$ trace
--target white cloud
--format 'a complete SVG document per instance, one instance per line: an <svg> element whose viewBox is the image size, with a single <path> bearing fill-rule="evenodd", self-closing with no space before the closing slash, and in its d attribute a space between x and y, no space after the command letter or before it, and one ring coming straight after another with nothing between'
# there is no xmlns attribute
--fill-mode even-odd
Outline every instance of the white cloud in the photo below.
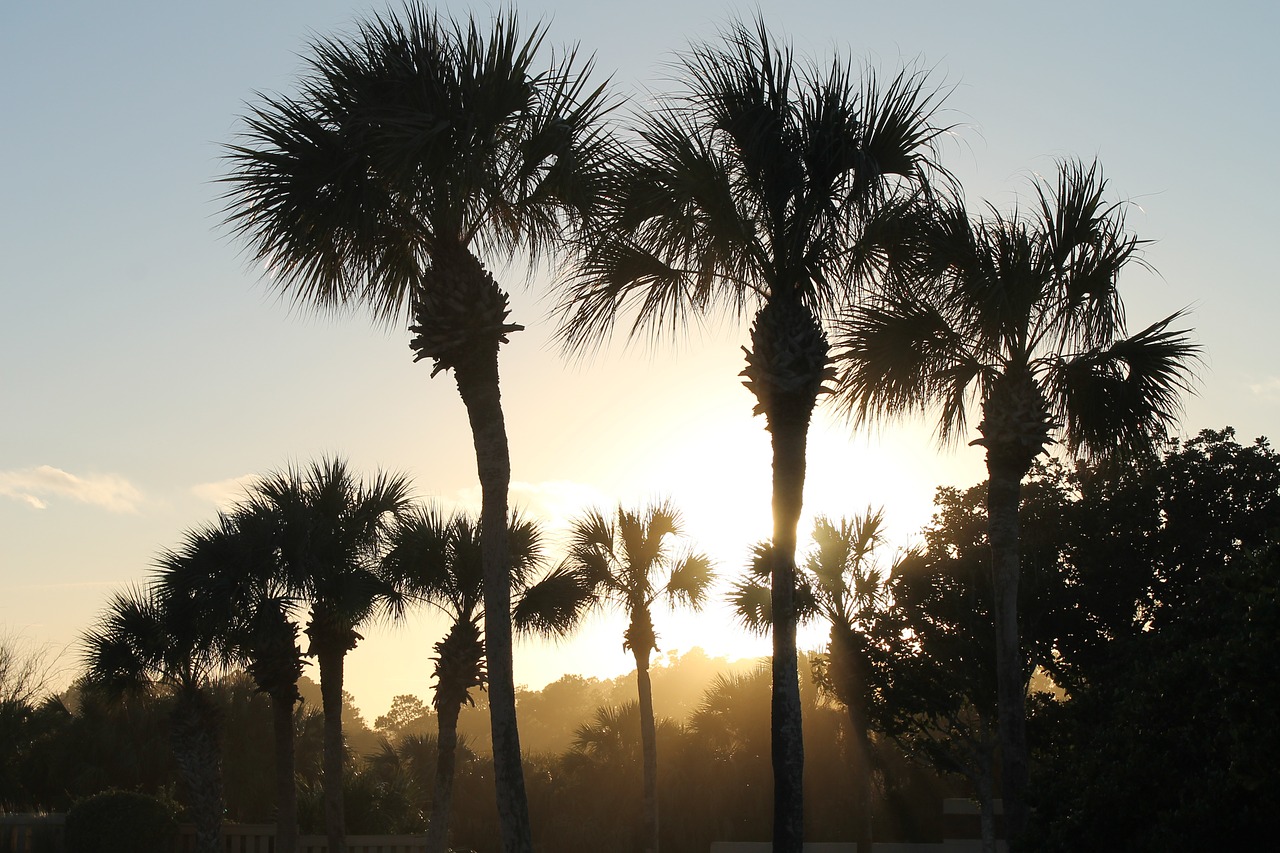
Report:
<svg viewBox="0 0 1280 853"><path fill-rule="evenodd" d="M1269 377L1260 382L1252 383L1249 386L1252 393L1257 396L1272 400L1280 399L1280 377Z"/></svg>
<svg viewBox="0 0 1280 853"><path fill-rule="evenodd" d="M32 468L0 472L0 495L21 501L36 509L46 509L46 498L68 498L116 512L135 512L142 499L142 493L124 477L113 474L94 474L81 477L48 465L42 465Z"/></svg>
<svg viewBox="0 0 1280 853"><path fill-rule="evenodd" d="M194 485L190 490L192 494L214 504L221 509L225 509L245 499L248 486L259 479L258 475L252 474L247 474L237 477L215 482Z"/></svg>

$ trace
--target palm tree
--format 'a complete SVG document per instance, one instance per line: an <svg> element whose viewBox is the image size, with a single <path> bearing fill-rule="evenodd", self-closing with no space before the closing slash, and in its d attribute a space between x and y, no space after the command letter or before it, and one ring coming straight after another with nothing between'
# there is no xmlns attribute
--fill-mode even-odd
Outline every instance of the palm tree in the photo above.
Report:
<svg viewBox="0 0 1280 853"><path fill-rule="evenodd" d="M651 609L660 601L700 609L713 576L710 559L702 554L673 555L668 547L669 539L681 536L680 514L667 501L638 511L625 511L620 505L614 518L607 518L596 509L571 524L569 552L563 565L578 576L602 606L617 606L625 609L630 621L624 635L624 649L632 652L636 665L644 778L645 850L657 853L659 846L659 821L657 791L657 742L649 664L652 653L658 650Z"/></svg>
<svg viewBox="0 0 1280 853"><path fill-rule="evenodd" d="M791 50L777 47L761 23L755 32L735 23L723 47L695 46L683 57L685 92L667 98L639 122L637 151L617 166L607 228L590 244L561 304L563 342L578 352L607 338L622 313L634 314L631 336L676 332L691 320L724 310L736 317L755 312L744 375L773 440L773 577L775 830L775 850L798 853L803 837L803 757L793 601L796 531L802 504L809 422L824 383L831 375L823 316L849 297L851 278L866 258L857 249L864 217L883 206L895 206L921 188L931 167L932 141L940 131L930 123L937 102L921 74L901 73L884 86L873 75L859 88L847 61L837 60L825 72L812 65L797 69Z"/></svg>
<svg viewBox="0 0 1280 853"><path fill-rule="evenodd" d="M860 826L859 851L871 850L873 786L875 755L871 741L867 711L869 700L869 627L888 603L887 586L889 575L874 559L875 551L884 544L883 509L866 513L837 523L822 515L815 520L811 548L797 577L796 601L799 621L821 619L830 625L824 681L847 711L860 754L858 764L862 771L863 820ZM765 632L771 623L769 588L769 548L767 543L757 546L748 576L731 587L730 603L745 627L754 631Z"/></svg>
<svg viewBox="0 0 1280 853"><path fill-rule="evenodd" d="M521 38L514 12L497 18L487 39L474 18L461 25L443 21L414 1L400 15L374 16L350 40L317 40L298 97L268 99L250 115L242 142L229 148L227 207L229 224L249 241L253 258L269 263L275 286L298 301L324 309L360 303L385 322L409 321L415 360L431 359L434 374L451 369L471 424L482 493L486 598L490 677L489 690L499 814L505 851L529 853L531 844L515 713L506 537L510 462L498 377L498 348L523 326L508 322L508 299L481 258L511 256L519 249L535 259L564 236L565 224L588 220L602 189L599 178L611 147L598 121L611 104L603 88L588 88L586 66L570 51L542 71L534 66L547 31L540 26Z"/></svg>
<svg viewBox="0 0 1280 853"><path fill-rule="evenodd" d="M220 669L223 658L213 620L203 616L199 601L155 587L137 588L114 594L98 623L86 633L82 641L87 683L117 698L157 691L171 695L170 732L172 751L188 793L191 813L196 825L196 853L219 852L223 797L220 761L220 710L209 692L210 683ZM161 556L161 566L178 557L171 552Z"/></svg>
<svg viewBox="0 0 1280 853"><path fill-rule="evenodd" d="M362 639L357 629L395 603L396 590L380 575L380 561L394 519L409 506L409 483L402 477L379 472L368 483L357 480L344 461L333 458L271 474L250 486L249 511L272 519L284 581L291 595L299 597L309 605L310 612L305 632L309 639L308 653L318 661L325 730L323 768L326 825L330 850L342 853L346 850L342 789L344 751L341 716L345 656Z"/></svg>
<svg viewBox="0 0 1280 853"><path fill-rule="evenodd" d="M203 610L222 622L221 635L229 661L245 667L257 688L271 700L275 746L277 823L275 849L281 853L295 853L298 841L294 708L301 699L297 684L303 668L303 655L298 643L299 628L294 619L297 603L280 560L280 526L261 503L220 514L213 524L188 533L181 550L162 567L158 583L164 588L202 602Z"/></svg>
<svg viewBox="0 0 1280 853"><path fill-rule="evenodd" d="M489 623L484 605L483 536L479 520L462 514L446 517L435 507L421 507L399 519L389 538L390 545L382 562L383 572L405 600L421 600L439 609L452 623L445 637L434 645L436 682L433 700L438 722L437 755L432 811L427 836L428 853L446 853L458 743L457 723L464 704L474 704L471 689L486 687L486 645L481 624ZM508 532L511 562L511 585L519 595L511 614L516 628L553 636L563 636L576 624L587 599L587 592L572 574L558 569L535 581L535 575L544 558L540 532L534 523L516 519Z"/></svg>
<svg viewBox="0 0 1280 853"><path fill-rule="evenodd" d="M1036 458L1059 438L1070 452L1092 456L1130 456L1148 451L1175 422L1199 349L1183 331L1170 330L1179 313L1128 336L1117 278L1131 262L1140 264L1140 241L1126 230L1123 205L1105 200L1107 183L1098 164L1061 163L1056 183L1037 181L1034 209L1003 215L990 207L983 218L970 218L961 200L945 201L918 221L919 227L891 247L896 260L883 297L852 312L839 331L840 398L855 420L902 415L937 404L939 437L945 443L965 434L969 410L981 409L973 444L985 448L988 477L988 532L993 580L1003 792L1010 836L1020 833L1026 819L1025 671L1019 641L1017 598L1020 567L1019 505L1021 484Z"/></svg>

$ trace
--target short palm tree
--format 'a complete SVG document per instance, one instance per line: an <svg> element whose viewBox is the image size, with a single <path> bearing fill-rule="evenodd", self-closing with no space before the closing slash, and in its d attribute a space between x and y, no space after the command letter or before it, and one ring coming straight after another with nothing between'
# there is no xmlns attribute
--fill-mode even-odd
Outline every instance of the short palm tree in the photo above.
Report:
<svg viewBox="0 0 1280 853"><path fill-rule="evenodd" d="M645 850L657 853L659 845L659 821L657 791L657 745L651 681L649 673L650 658L657 649L657 637L652 616L653 607L660 602L700 608L713 578L711 560L703 554L676 554L671 551L672 540L682 534L679 514L667 501L632 512L619 507L611 519L594 510L571 524L569 551L563 566L581 578L582 587L590 591L600 606L624 608L630 620L624 635L624 649L632 652L636 665L644 776Z"/></svg>
<svg viewBox="0 0 1280 853"><path fill-rule="evenodd" d="M367 482L359 480L342 460L333 458L271 474L251 485L248 512L268 518L274 527L283 582L291 595L306 603L310 610L305 632L309 639L308 654L316 658L319 668L324 724L323 772L326 824L330 849L339 853L346 850L342 789L344 753L341 716L345 656L361 639L358 629L395 603L396 590L380 574L380 561L394 520L409 504L409 483L402 477L379 472Z"/></svg>
<svg viewBox="0 0 1280 853"><path fill-rule="evenodd" d="M639 122L637 143L629 157L619 159L611 194L612 214L588 247L563 299L561 337L569 349L580 351L607 338L621 315L633 315L631 335L679 332L691 320L724 311L735 317L755 314L744 374L773 444L774 671L775 850L798 853L803 839L803 754L793 601L796 531L802 506L808 427L824 381L831 377L823 318L852 295L851 282L867 256L858 251L863 221L872 211L897 206L920 189L932 167L932 143L940 129L930 123L937 102L922 75L902 73L884 85L873 76L859 87L847 61L836 61L826 70L799 64L789 49L778 49L761 23L755 32L735 23L723 47L695 46L683 58L684 93L664 98Z"/></svg>
<svg viewBox="0 0 1280 853"><path fill-rule="evenodd" d="M219 852L223 799L220 748L221 712L208 687L221 670L223 659L218 631L196 600L156 587L147 587L114 594L98 623L82 639L87 684L101 688L108 696L123 697L156 691L171 695L170 734L173 754L185 784L196 829L196 853ZM169 552L161 557L161 566L179 557Z"/></svg>
<svg viewBox="0 0 1280 853"><path fill-rule="evenodd" d="M797 608L799 621L822 620L829 624L829 645L826 660L826 681L847 712L861 754L858 763L863 772L862 785L863 810L858 847L864 853L871 849L874 758L867 714L869 698L869 627L888 603L887 588L889 574L875 561L875 553L884 543L883 510L868 511L863 515L837 522L821 516L814 521L813 544L797 577ZM771 623L769 587L769 545L758 545L748 575L732 587L729 601L745 626L754 631L766 631Z"/></svg>
<svg viewBox="0 0 1280 853"><path fill-rule="evenodd" d="M297 684L303 668L295 612L298 604L280 560L278 523L261 504L219 514L215 523L189 532L178 552L161 567L158 583L167 590L202 602L202 610L221 621L221 637L229 662L245 667L258 689L271 700L275 748L277 809L275 849L281 853L295 853L298 836L294 708L301 699Z"/></svg>
<svg viewBox="0 0 1280 853"><path fill-rule="evenodd" d="M415 360L431 359L434 373L452 370L471 424L481 486L485 541L486 611L495 615L487 626L495 771L504 851L529 853L531 846L516 719L511 647L506 535L510 460L498 378L498 349L519 326L508 321L508 296L486 268L484 258L506 258L521 250L534 259L561 239L568 225L588 220L601 193L599 177L611 148L599 122L610 103L603 90L586 85L588 70L571 51L542 69L537 64L546 32L542 26L521 37L514 12L497 18L487 36L476 19L453 25L411 1L401 15L375 16L347 40L326 39L315 42L299 95L269 99L247 118L244 138L229 149L227 212L231 226L249 241L254 258L268 263L276 287L301 302L325 309L352 304L366 306L382 321L409 323Z"/></svg>
<svg viewBox="0 0 1280 853"><path fill-rule="evenodd" d="M1189 390L1199 348L1184 332L1170 329L1179 313L1128 336L1117 282L1123 269L1140 261L1141 242L1125 228L1124 205L1106 200L1107 183L1097 163L1062 162L1055 182L1037 181L1034 208L1005 215L990 208L984 218L972 218L958 199L924 211L911 233L894 235L895 269L881 298L852 312L839 330L840 399L855 420L897 416L937 407L939 436L944 443L964 435L971 408L982 413L972 444L985 447L988 476L988 518L993 580L1004 797L1010 835L1018 834L1026 820L1025 673L1019 640L1017 598L1020 567L1019 490L1035 459L1058 439L1071 452L1094 456L1127 456L1148 451L1177 420L1181 394Z"/></svg>
<svg viewBox="0 0 1280 853"><path fill-rule="evenodd" d="M446 516L435 507L420 507L401 518L391 532L382 567L385 577L396 587L405 604L416 600L431 604L451 621L447 635L434 645L436 682L433 701L438 723L437 756L431 816L427 836L427 853L446 853L458 743L457 723L464 704L475 704L470 690L485 687L487 679L484 628L488 621L484 606L483 537L478 519L464 515ZM560 637L572 629L588 599L587 592L575 576L562 569L536 576L544 558L540 532L534 523L516 519L509 530L511 585L518 596L512 614L515 628Z"/></svg>

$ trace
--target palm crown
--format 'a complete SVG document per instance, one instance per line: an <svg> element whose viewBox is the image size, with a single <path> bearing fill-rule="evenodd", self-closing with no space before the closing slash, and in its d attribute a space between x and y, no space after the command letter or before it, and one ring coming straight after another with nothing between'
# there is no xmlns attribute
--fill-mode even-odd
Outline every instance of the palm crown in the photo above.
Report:
<svg viewBox="0 0 1280 853"><path fill-rule="evenodd" d="M571 51L543 72L533 67L546 32L540 26L521 38L513 13L498 19L487 39L475 21L451 25L413 4L398 18L377 16L361 25L356 39L317 41L299 95L268 98L248 116L242 142L229 148L228 222L250 242L253 256L268 263L282 287L303 302L331 308L359 301L387 321L410 315L421 325L444 311L456 340L463 308L477 314L476 293L460 303L458 267L476 252L512 253L521 246L535 258L547 244L559 239L566 220L580 222L590 215L597 193L598 170L610 145L597 120L610 106L603 88L588 88L586 70ZM481 332L490 339L517 328L505 323L505 294L489 292ZM424 354L437 359L437 368L452 368L447 341Z"/></svg>
<svg viewBox="0 0 1280 853"><path fill-rule="evenodd" d="M754 33L738 23L728 32L724 49L696 46L683 57L685 93L667 99L640 121L638 150L619 163L610 194L612 234L591 244L561 306L566 320L561 336L572 349L589 345L611 329L619 314L634 312L631 332L677 330L690 318L726 308L735 316L772 299L798 300L817 310L842 300L863 216L907 187L919 186L933 168L930 143L939 131L928 122L936 105L920 74L901 73L884 86L872 75L859 89L845 63L799 71L791 50L775 47L762 23Z"/></svg>
<svg viewBox="0 0 1280 853"><path fill-rule="evenodd" d="M1183 332L1169 329L1177 313L1126 338L1124 310L1117 289L1120 272L1132 263L1141 264L1141 242L1126 230L1123 205L1105 200L1106 182L1097 163L1063 162L1055 185L1037 182L1035 209L1006 216L990 208L986 217L974 220L957 200L915 220L920 227L891 249L897 255L896 278L879 300L854 311L838 328L839 362L843 368L837 393L857 419L901 414L939 403L939 435L945 442L962 434L973 401L982 407L979 445L1014 448L1029 463L1058 431L1072 450L1096 454L1131 452L1147 446L1175 420L1181 393L1190 388L1189 366L1199 349Z"/></svg>

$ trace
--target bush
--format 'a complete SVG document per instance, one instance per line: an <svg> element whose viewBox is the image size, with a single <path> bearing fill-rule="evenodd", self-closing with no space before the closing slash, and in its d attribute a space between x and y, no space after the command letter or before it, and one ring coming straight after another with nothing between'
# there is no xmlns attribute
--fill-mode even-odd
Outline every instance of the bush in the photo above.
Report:
<svg viewBox="0 0 1280 853"><path fill-rule="evenodd" d="M163 851L170 848L176 836L177 820L173 805L166 800L136 792L108 790L76 802L66 814L66 849L78 853L141 853L145 851Z"/></svg>

